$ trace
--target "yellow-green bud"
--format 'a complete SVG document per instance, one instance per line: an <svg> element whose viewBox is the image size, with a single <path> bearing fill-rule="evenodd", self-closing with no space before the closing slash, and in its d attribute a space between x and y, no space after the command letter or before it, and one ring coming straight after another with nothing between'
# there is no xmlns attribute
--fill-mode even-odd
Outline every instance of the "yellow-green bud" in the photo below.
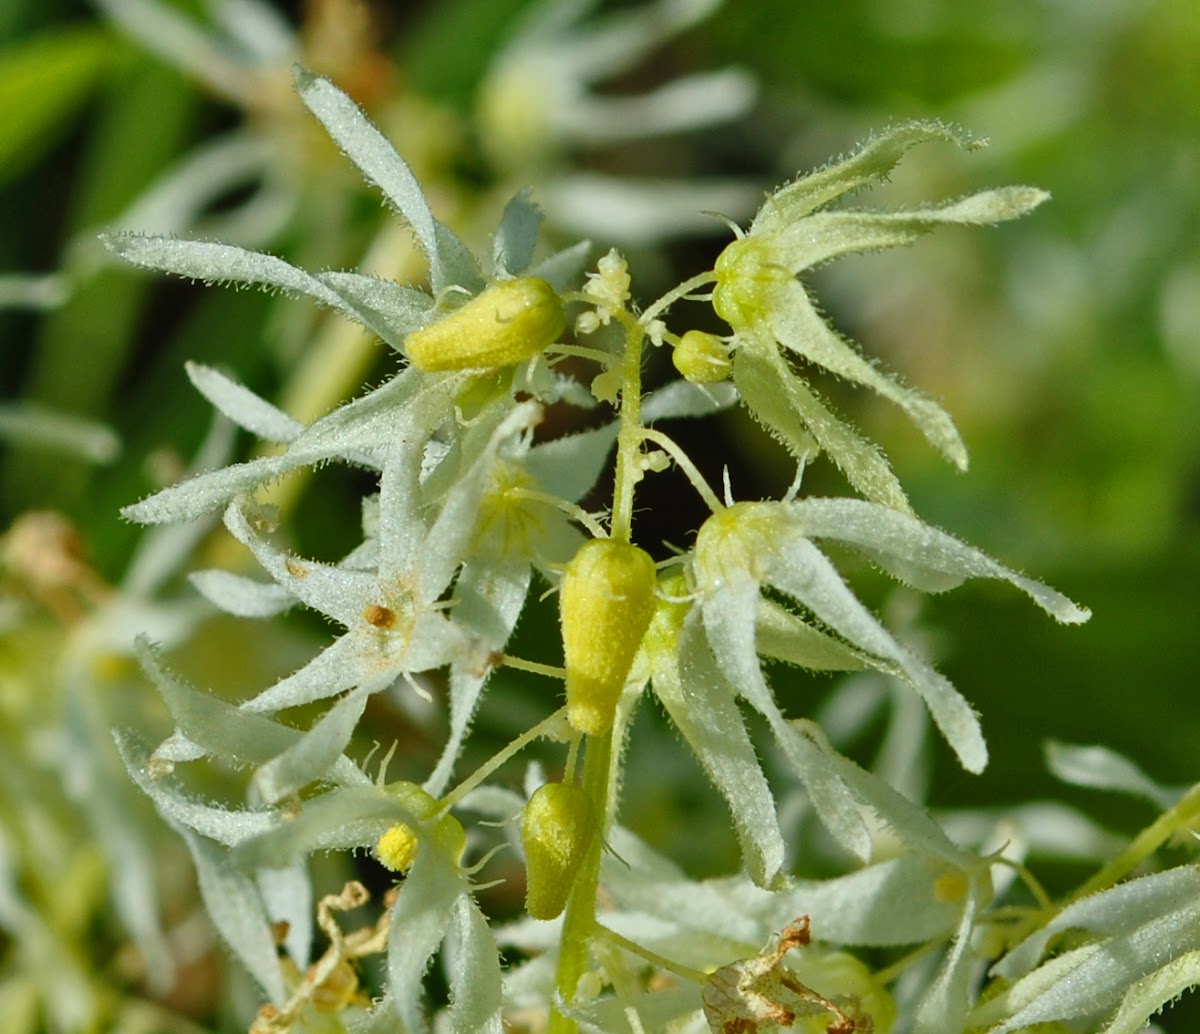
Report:
<svg viewBox="0 0 1200 1034"><path fill-rule="evenodd" d="M728 379L733 368L728 349L722 340L716 335L698 330L691 330L684 333L672 354L673 363L681 375L688 381L695 384L717 383Z"/></svg>
<svg viewBox="0 0 1200 1034"><path fill-rule="evenodd" d="M569 723L577 730L592 735L605 733L612 726L616 705L654 610L655 567L650 555L633 544L606 539L594 539L583 545L567 566L560 589L560 612L566 671L566 691Z"/></svg>
<svg viewBox="0 0 1200 1034"><path fill-rule="evenodd" d="M589 848L594 831L593 809L587 794L575 784L553 783L543 785L532 795L525 808L522 821L522 843L526 857L527 873L526 909L531 917L541 920L554 919L563 911L573 883Z"/></svg>
<svg viewBox="0 0 1200 1034"><path fill-rule="evenodd" d="M442 319L407 335L405 349L412 364L425 371L453 371L473 369L492 369L512 365L533 357L554 342L565 329L566 322L562 301L553 286L537 276L498 281Z"/></svg>
<svg viewBox="0 0 1200 1034"><path fill-rule="evenodd" d="M406 873L415 859L419 843L419 832L407 823L398 823L384 832L376 843L375 854L379 861L391 871ZM419 819L431 818L440 807L439 802L415 783L404 781L388 785L388 791L399 799ZM447 813L432 826L432 838L435 844L456 862L460 860L465 849L465 832L460 822Z"/></svg>
<svg viewBox="0 0 1200 1034"><path fill-rule="evenodd" d="M737 330L764 318L770 306L769 292L772 287L791 281L794 274L776 261L774 250L767 241L751 236L732 241L718 257L714 268L717 278L712 294L712 305L718 315Z"/></svg>

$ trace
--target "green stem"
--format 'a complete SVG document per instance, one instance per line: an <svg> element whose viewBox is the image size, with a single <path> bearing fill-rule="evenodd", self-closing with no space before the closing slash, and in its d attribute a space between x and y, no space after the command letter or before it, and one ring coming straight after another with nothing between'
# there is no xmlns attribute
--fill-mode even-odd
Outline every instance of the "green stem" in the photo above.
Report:
<svg viewBox="0 0 1200 1034"><path fill-rule="evenodd" d="M1176 805L1161 815L1134 838L1127 847L1066 898L1062 907L1088 895L1113 886L1127 875L1179 830L1190 826L1200 819L1200 784L1190 790Z"/></svg>
<svg viewBox="0 0 1200 1034"><path fill-rule="evenodd" d="M588 737L582 776L582 787L589 797L596 817L595 833L568 899L561 934L555 985L558 996L566 1002L573 1000L580 977L587 971L590 960L592 940L597 930L595 903L599 882L601 855L605 830L608 824L608 792L612 750L612 730L601 735ZM552 1008L547 1034L577 1034L577 1023Z"/></svg>
<svg viewBox="0 0 1200 1034"><path fill-rule="evenodd" d="M653 428L647 428L642 431L643 440L654 442L667 452L688 478L709 509L711 513L717 513L725 508L705 480L703 476L687 454L668 435Z"/></svg>
<svg viewBox="0 0 1200 1034"><path fill-rule="evenodd" d="M596 924L596 932L616 946L649 962L656 967L671 973L687 981L702 985L707 982L710 974L671 960L630 940L617 932L601 924Z"/></svg>
<svg viewBox="0 0 1200 1034"><path fill-rule="evenodd" d="M665 310L672 304L699 288L714 282L717 278L715 272L711 270L691 278L673 289L659 299L641 314L641 320L644 324Z"/></svg>
<svg viewBox="0 0 1200 1034"><path fill-rule="evenodd" d="M530 743L543 736L552 733L561 724L566 712L565 705L515 739L481 766L474 773L439 800L439 814L444 814L471 791L481 784L499 767Z"/></svg>
<svg viewBox="0 0 1200 1034"><path fill-rule="evenodd" d="M642 329L630 316L624 321L626 334L615 476L612 520L609 534L613 540L627 542L631 541L631 529L635 488L642 475L639 459L643 432L640 416L641 390Z"/></svg>

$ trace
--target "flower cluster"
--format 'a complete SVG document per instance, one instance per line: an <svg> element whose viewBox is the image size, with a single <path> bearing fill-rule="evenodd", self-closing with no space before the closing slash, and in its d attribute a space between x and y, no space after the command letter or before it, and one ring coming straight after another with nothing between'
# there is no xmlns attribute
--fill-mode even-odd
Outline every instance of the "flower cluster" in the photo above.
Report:
<svg viewBox="0 0 1200 1034"><path fill-rule="evenodd" d="M357 320L397 353L398 371L379 386L306 426L212 368L189 367L194 384L230 420L279 446L275 454L201 474L126 508L126 517L148 524L192 521L216 511L270 580L211 569L192 576L209 601L233 614L262 619L301 605L328 617L340 631L311 661L237 706L185 684L148 641L138 649L175 722L175 733L154 750L123 734L120 746L132 776L189 844L212 920L268 998L258 1028L303 1030L320 1008L324 1030L425 1029L424 972L440 948L450 995L437 1029L496 1032L520 1021L551 1030L765 1030L1002 1032L1053 1021L1131 1030L1191 972L1187 947L1152 959L1150 934L1191 921L1198 895L1189 869L1113 888L1064 908L996 909L1019 875L1040 895L1020 860L1031 838L990 829L953 836L917 804L837 751L817 721L793 716L768 682L764 661L778 660L820 671L870 670L918 701L962 764L975 773L988 762L980 723L969 703L920 653L861 603L834 562L847 546L909 588L938 594L974 577L1009 582L1061 623L1084 622L1088 610L917 518L880 452L818 398L795 359L872 388L904 409L939 452L965 467L965 448L944 409L881 371L824 323L796 275L841 254L903 244L945 223L992 223L1025 214L1045 197L1032 187L987 191L940 206L885 213L828 207L841 196L884 178L911 145L968 139L935 123L892 126L847 158L779 189L709 269L637 312L624 259L611 252L584 283L585 246L537 258L538 209L521 193L504 210L487 264L433 214L409 168L350 99L322 78L298 74L301 100L407 223L428 262L428 290L347 272L307 273L277 258L228 245L138 236L109 237L108 247L129 261L196 279L253 284L308 296ZM615 821L631 717L652 692L729 807L744 871L720 880L694 881ZM800 470L777 501L722 500L657 420L705 415L741 404L787 446ZM293 553L258 489L285 474L332 461L366 469L378 486L362 503L361 541L336 563ZM313 888L309 854L362 849L403 878L378 924L298 980L311 955ZM440 758L421 784L387 781L355 759L353 736L372 695L409 707L444 686L449 725ZM499 668L563 681L536 721L477 771L453 781L474 715ZM634 543L635 498L641 481L675 466L711 510L693 540L656 565L657 543ZM520 849L527 864L527 917L503 926L489 921L475 894L499 841ZM537 577L559 591L563 666L512 655L512 634ZM174 770L207 756L250 769L244 804L235 809L189 797ZM799 879L788 847L797 813L814 817L853 866L835 879ZM522 794L489 779L499 766L539 738L566 752L556 779L532 765ZM864 498L802 498L800 473L824 451ZM1068 957L1112 989L1105 997L1083 994L1059 959L1041 960L1054 934L1072 927L1090 934ZM671 348L684 378L646 394L640 374L646 346ZM710 301L731 334L670 330L681 302ZM592 430L555 438L539 433L552 406L594 411ZM368 1004L346 960L385 950L384 981ZM611 507L599 513L582 509L615 449ZM756 745L743 703L765 720L776 747ZM864 945L898 953L878 970L849 950ZM317 717L301 728L281 720L281 712L318 703ZM500 945L524 954L502 972ZM998 958L986 995L979 991L985 968ZM272 933L286 923L282 961Z"/></svg>

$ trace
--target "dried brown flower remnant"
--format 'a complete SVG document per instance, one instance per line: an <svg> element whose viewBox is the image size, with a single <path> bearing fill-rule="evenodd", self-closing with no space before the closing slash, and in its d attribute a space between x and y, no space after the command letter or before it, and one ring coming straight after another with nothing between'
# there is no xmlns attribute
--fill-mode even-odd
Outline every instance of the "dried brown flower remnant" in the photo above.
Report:
<svg viewBox="0 0 1200 1034"><path fill-rule="evenodd" d="M762 1034L778 1028L794 1028L798 1020L810 1020L805 1029L817 1029L811 1021L824 1021L826 1015L832 1018L825 1025L826 1034L865 1034L874 1028L867 1016L860 1021L846 1014L838 1005L801 983L782 966L782 958L793 948L808 945L811 941L809 916L802 916L787 926L780 934L774 949L769 953L738 961L715 971L701 990L705 1017L714 1034Z"/></svg>
<svg viewBox="0 0 1200 1034"><path fill-rule="evenodd" d="M350 880L339 894L325 896L318 903L317 914L318 925L330 942L326 952L301 976L292 966L291 997L281 1009L269 1004L262 1007L250 1029L250 1034L284 1034L309 1028L314 1013L335 1015L350 1004L367 1002L359 993L358 978L353 963L364 956L385 952L391 915L391 902L385 898L385 908L375 924L344 934L333 913L359 908L369 900L369 894L360 882Z"/></svg>

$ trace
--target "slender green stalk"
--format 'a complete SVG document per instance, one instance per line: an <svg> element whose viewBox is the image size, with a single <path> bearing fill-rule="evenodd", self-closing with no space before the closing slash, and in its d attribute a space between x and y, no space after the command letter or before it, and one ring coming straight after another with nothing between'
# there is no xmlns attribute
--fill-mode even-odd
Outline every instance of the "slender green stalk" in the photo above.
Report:
<svg viewBox="0 0 1200 1034"><path fill-rule="evenodd" d="M716 277L715 272L709 271L691 278L676 287L663 296L642 313L641 321L645 323L667 309L672 304L699 288L715 281Z"/></svg>
<svg viewBox="0 0 1200 1034"><path fill-rule="evenodd" d="M711 512L716 513L725 508L707 483L698 469L688 456L668 435L651 428L647 428L642 431L643 440L652 441L668 453L688 478Z"/></svg>
<svg viewBox="0 0 1200 1034"><path fill-rule="evenodd" d="M709 974L704 972L671 960L630 940L617 932L597 922L595 931L616 946L649 962L655 966L691 982L703 985L707 981Z"/></svg>
<svg viewBox="0 0 1200 1034"><path fill-rule="evenodd" d="M623 364L623 381L621 390L620 423L618 434L612 519L610 534L615 541L631 541L631 527L635 489L643 474L639 464L640 448L644 433L640 417L641 387L641 367L643 335L640 325L627 316L625 322L626 342Z"/></svg>
<svg viewBox="0 0 1200 1034"><path fill-rule="evenodd" d="M567 710L564 706L511 742L440 800L440 813L446 812L485 780L499 767L530 743L553 730L562 720Z"/></svg>
<svg viewBox="0 0 1200 1034"><path fill-rule="evenodd" d="M1200 784L1194 787L1173 807L1162 814L1134 838L1127 847L1069 895L1062 903L1063 907L1090 894L1106 889L1120 881L1178 831L1191 826L1200 820Z"/></svg>
<svg viewBox="0 0 1200 1034"><path fill-rule="evenodd" d="M595 834L568 898L561 934L555 985L557 994L565 1001L573 1000L579 979L587 970L590 958L591 942L597 931L595 903L599 882L601 854L605 829L608 824L608 792L612 750L612 730L604 734L588 737L582 775L582 788L588 794L597 817ZM547 1034L577 1034L576 1022L552 1008Z"/></svg>

